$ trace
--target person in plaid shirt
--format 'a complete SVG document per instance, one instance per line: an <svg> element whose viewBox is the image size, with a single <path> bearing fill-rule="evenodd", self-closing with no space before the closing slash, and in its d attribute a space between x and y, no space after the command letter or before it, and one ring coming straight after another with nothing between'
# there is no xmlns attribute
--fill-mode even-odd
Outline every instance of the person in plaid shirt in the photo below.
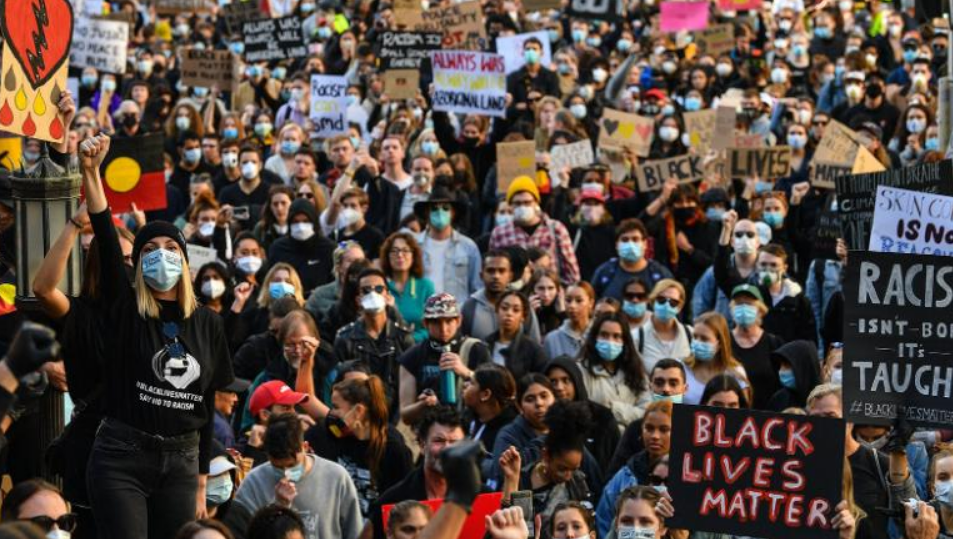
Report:
<svg viewBox="0 0 953 539"><path fill-rule="evenodd" d="M549 218L539 207L540 198L539 191L533 179L527 176L520 176L513 180L508 189L506 199L508 204L514 208L514 221L495 227L490 238L489 250L495 250L510 246L518 246L523 248L536 247L549 253L564 284L571 284L579 281L580 273L571 238L566 228L561 222Z"/></svg>

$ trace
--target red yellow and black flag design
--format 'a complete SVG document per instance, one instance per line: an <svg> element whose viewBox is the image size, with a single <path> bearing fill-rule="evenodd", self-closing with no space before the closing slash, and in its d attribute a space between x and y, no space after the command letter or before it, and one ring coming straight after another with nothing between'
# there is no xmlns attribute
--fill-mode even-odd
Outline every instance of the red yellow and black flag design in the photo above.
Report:
<svg viewBox="0 0 953 539"><path fill-rule="evenodd" d="M163 149L163 137L160 133L128 138L112 138L109 151L101 167L104 190L112 211L118 213L130 211L133 202L141 211L165 209L167 204L162 153Z"/></svg>

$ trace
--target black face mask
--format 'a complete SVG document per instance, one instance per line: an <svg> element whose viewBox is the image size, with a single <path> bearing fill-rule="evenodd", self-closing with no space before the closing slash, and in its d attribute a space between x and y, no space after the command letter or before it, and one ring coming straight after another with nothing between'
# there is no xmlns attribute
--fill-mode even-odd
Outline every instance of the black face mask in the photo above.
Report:
<svg viewBox="0 0 953 539"><path fill-rule="evenodd" d="M134 127L138 124L138 119L136 115L132 114L124 114L122 117L122 123L123 127L130 129Z"/></svg>
<svg viewBox="0 0 953 539"><path fill-rule="evenodd" d="M463 139L463 143L465 146L472 147L476 146L479 142L480 139L477 137L466 137L466 135Z"/></svg>
<svg viewBox="0 0 953 539"><path fill-rule="evenodd" d="M696 213L696 207L686 207L684 208L673 208L672 212L675 220L680 223L684 223L691 219Z"/></svg>
<svg viewBox="0 0 953 539"><path fill-rule="evenodd" d="M879 98L883 95L883 91L882 87L878 84L869 84L866 88L865 94L868 98L875 99Z"/></svg>

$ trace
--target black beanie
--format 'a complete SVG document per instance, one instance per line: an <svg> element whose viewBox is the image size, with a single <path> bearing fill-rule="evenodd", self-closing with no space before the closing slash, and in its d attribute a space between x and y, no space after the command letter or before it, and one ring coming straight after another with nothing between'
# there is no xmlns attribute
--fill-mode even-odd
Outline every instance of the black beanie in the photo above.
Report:
<svg viewBox="0 0 953 539"><path fill-rule="evenodd" d="M305 214L308 218L310 222L316 226L318 226L319 216L315 207L314 204L303 198L298 198L290 206L288 218L289 222L298 214Z"/></svg>
<svg viewBox="0 0 953 539"><path fill-rule="evenodd" d="M153 221L148 223L139 230L135 237L132 256L134 266L138 265L139 260L142 249L147 242L157 237L164 236L168 236L178 243L185 259L188 263L188 253L185 238L181 231L174 225L166 221Z"/></svg>

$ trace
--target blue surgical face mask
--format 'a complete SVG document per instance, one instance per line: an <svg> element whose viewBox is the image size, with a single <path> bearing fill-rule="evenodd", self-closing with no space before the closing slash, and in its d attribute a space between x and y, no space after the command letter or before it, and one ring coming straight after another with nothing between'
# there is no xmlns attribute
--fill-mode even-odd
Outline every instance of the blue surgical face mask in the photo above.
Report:
<svg viewBox="0 0 953 539"><path fill-rule="evenodd" d="M327 39L331 37L332 31L329 27L324 26L317 29L317 36L321 39Z"/></svg>
<svg viewBox="0 0 953 539"><path fill-rule="evenodd" d="M219 476L209 478L206 487L206 497L207 505L214 507L220 506L230 499L233 489L233 483L229 474L226 473Z"/></svg>
<svg viewBox="0 0 953 539"><path fill-rule="evenodd" d="M642 318L646 314L647 307L645 302L631 302L627 300L623 302L623 312L631 318L636 319Z"/></svg>
<svg viewBox="0 0 953 539"><path fill-rule="evenodd" d="M928 137L925 142L924 147L926 151L939 151L939 139L936 137Z"/></svg>
<svg viewBox="0 0 953 539"><path fill-rule="evenodd" d="M431 209L429 220L432 227L437 230L444 230L451 224L451 212L445 209Z"/></svg>
<svg viewBox="0 0 953 539"><path fill-rule="evenodd" d="M286 282L274 282L269 285L269 293L272 300L276 300L289 295L294 295L295 291L295 287L291 284Z"/></svg>
<svg viewBox="0 0 953 539"><path fill-rule="evenodd" d="M935 499L948 508L953 507L953 480L948 480L944 481L936 481L934 484L934 495Z"/></svg>
<svg viewBox="0 0 953 539"><path fill-rule="evenodd" d="M683 394L673 395L665 395L654 393L652 397L653 402L660 401L668 401L674 404L682 404L684 395Z"/></svg>
<svg viewBox="0 0 953 539"><path fill-rule="evenodd" d="M754 305L748 304L737 304L732 310L732 316L736 325L743 327L749 327L754 325L757 321L758 311Z"/></svg>
<svg viewBox="0 0 953 539"><path fill-rule="evenodd" d="M903 58L904 62L908 63L912 63L917 57L919 53L915 50L904 50L903 54Z"/></svg>
<svg viewBox="0 0 953 539"><path fill-rule="evenodd" d="M277 80L284 80L285 76L286 76L287 72L286 68L282 66L277 66L272 71L272 77Z"/></svg>
<svg viewBox="0 0 953 539"><path fill-rule="evenodd" d="M779 375L779 379L783 387L790 389L796 389L796 382L794 372L791 370L787 369L785 370L780 370L778 374Z"/></svg>
<svg viewBox="0 0 953 539"><path fill-rule="evenodd" d="M571 71L571 66L567 63L559 63L558 62L557 67L558 72L562 75L568 75Z"/></svg>
<svg viewBox="0 0 953 539"><path fill-rule="evenodd" d="M621 39L617 41L616 46L617 50L624 53L630 49L632 45L632 41L627 39Z"/></svg>
<svg viewBox="0 0 953 539"><path fill-rule="evenodd" d="M696 339L694 339L691 346L693 356L697 359L703 361L709 361L713 359L716 352L716 348L714 344L700 341Z"/></svg>
<svg viewBox="0 0 953 539"><path fill-rule="evenodd" d="M601 339L598 339L596 343L596 349L601 359L610 362L615 361L621 354L623 350L623 344Z"/></svg>
<svg viewBox="0 0 953 539"><path fill-rule="evenodd" d="M431 156L436 155L439 150L439 144L435 141L429 140L421 143L421 149L424 154Z"/></svg>
<svg viewBox="0 0 953 539"><path fill-rule="evenodd" d="M763 221L767 224L773 229L776 229L781 227L784 221L784 215L780 212L765 212L762 216Z"/></svg>
<svg viewBox="0 0 953 539"><path fill-rule="evenodd" d="M92 75L84 74L81 78L82 84L87 87L92 87L96 85L97 79L97 75Z"/></svg>
<svg viewBox="0 0 953 539"><path fill-rule="evenodd" d="M242 55L245 49L245 44L241 41L237 41L230 44L230 49L234 54L238 55Z"/></svg>
<svg viewBox="0 0 953 539"><path fill-rule="evenodd" d="M359 137L353 136L349 138L355 150L360 148L361 139Z"/></svg>
<svg viewBox="0 0 953 539"><path fill-rule="evenodd" d="M305 469L304 462L301 462L292 467L281 469L275 469L276 475L278 475L278 479L284 478L293 483L299 482L304 474Z"/></svg>
<svg viewBox="0 0 953 539"><path fill-rule="evenodd" d="M628 241L630 242L620 242L618 245L618 253L620 257L627 262L638 262L644 257L644 248L641 242Z"/></svg>
<svg viewBox="0 0 953 539"><path fill-rule="evenodd" d="M572 38L575 43L580 43L585 40L586 36L586 32L575 28L572 32Z"/></svg>
<svg viewBox="0 0 953 539"><path fill-rule="evenodd" d="M531 48L524 50L524 59L527 64L534 65L538 64L540 59L540 53L536 50Z"/></svg>
<svg viewBox="0 0 953 539"><path fill-rule="evenodd" d="M194 148L183 151L183 157L186 162L190 164L194 164L198 163L201 158L201 148Z"/></svg>
<svg viewBox="0 0 953 539"><path fill-rule="evenodd" d="M547 31L551 43L554 43L558 41L560 36L558 30L551 28Z"/></svg>
<svg viewBox="0 0 953 539"><path fill-rule="evenodd" d="M831 32L830 28L821 26L823 27L818 27L814 29L814 35L821 39L827 39L831 37Z"/></svg>
<svg viewBox="0 0 953 539"><path fill-rule="evenodd" d="M578 119L582 119L586 117L588 111L585 104L578 103L570 106L570 111L574 117Z"/></svg>
<svg viewBox="0 0 953 539"><path fill-rule="evenodd" d="M144 280L149 287L160 292L166 292L172 289L180 280L182 273L182 259L180 254L164 249L157 249L142 256L141 266Z"/></svg>
<svg viewBox="0 0 953 539"><path fill-rule="evenodd" d="M702 103L701 99L693 96L685 99L684 104L685 110L690 112L697 111L701 109Z"/></svg>
<svg viewBox="0 0 953 539"><path fill-rule="evenodd" d="M199 98L203 98L207 96L209 93L209 89L205 87L193 87L193 92L195 96Z"/></svg>
<svg viewBox="0 0 953 539"><path fill-rule="evenodd" d="M725 209L713 207L706 210L706 216L709 220L714 221L722 221L725 213Z"/></svg>
<svg viewBox="0 0 953 539"><path fill-rule="evenodd" d="M591 47L596 48L600 47L602 42L600 36L591 36L586 39L586 43Z"/></svg>
<svg viewBox="0 0 953 539"><path fill-rule="evenodd" d="M667 104L662 107L661 111L662 115L667 117L669 116L673 116L675 112L675 110L674 106L670 104Z"/></svg>
<svg viewBox="0 0 953 539"><path fill-rule="evenodd" d="M301 146L300 142L287 140L280 143L280 152L285 155L288 156L295 154L300 148Z"/></svg>
<svg viewBox="0 0 953 539"><path fill-rule="evenodd" d="M346 97L347 106L349 107L358 104L359 99L357 95L353 94L348 94Z"/></svg>
<svg viewBox="0 0 953 539"><path fill-rule="evenodd" d="M27 151L23 151L22 156L25 161L29 163L34 163L38 161L40 156L38 152Z"/></svg>
<svg viewBox="0 0 953 539"><path fill-rule="evenodd" d="M774 189L774 182L759 181L761 180L755 182L755 190L756 194L762 194L770 192Z"/></svg>
<svg viewBox="0 0 953 539"><path fill-rule="evenodd" d="M661 322L667 322L674 319L677 316L679 309L670 305L667 303L662 303L655 301L653 311L653 316Z"/></svg>
<svg viewBox="0 0 953 539"><path fill-rule="evenodd" d="M227 128L223 129L223 137L227 139L238 139L238 129L233 127L231 128Z"/></svg>

